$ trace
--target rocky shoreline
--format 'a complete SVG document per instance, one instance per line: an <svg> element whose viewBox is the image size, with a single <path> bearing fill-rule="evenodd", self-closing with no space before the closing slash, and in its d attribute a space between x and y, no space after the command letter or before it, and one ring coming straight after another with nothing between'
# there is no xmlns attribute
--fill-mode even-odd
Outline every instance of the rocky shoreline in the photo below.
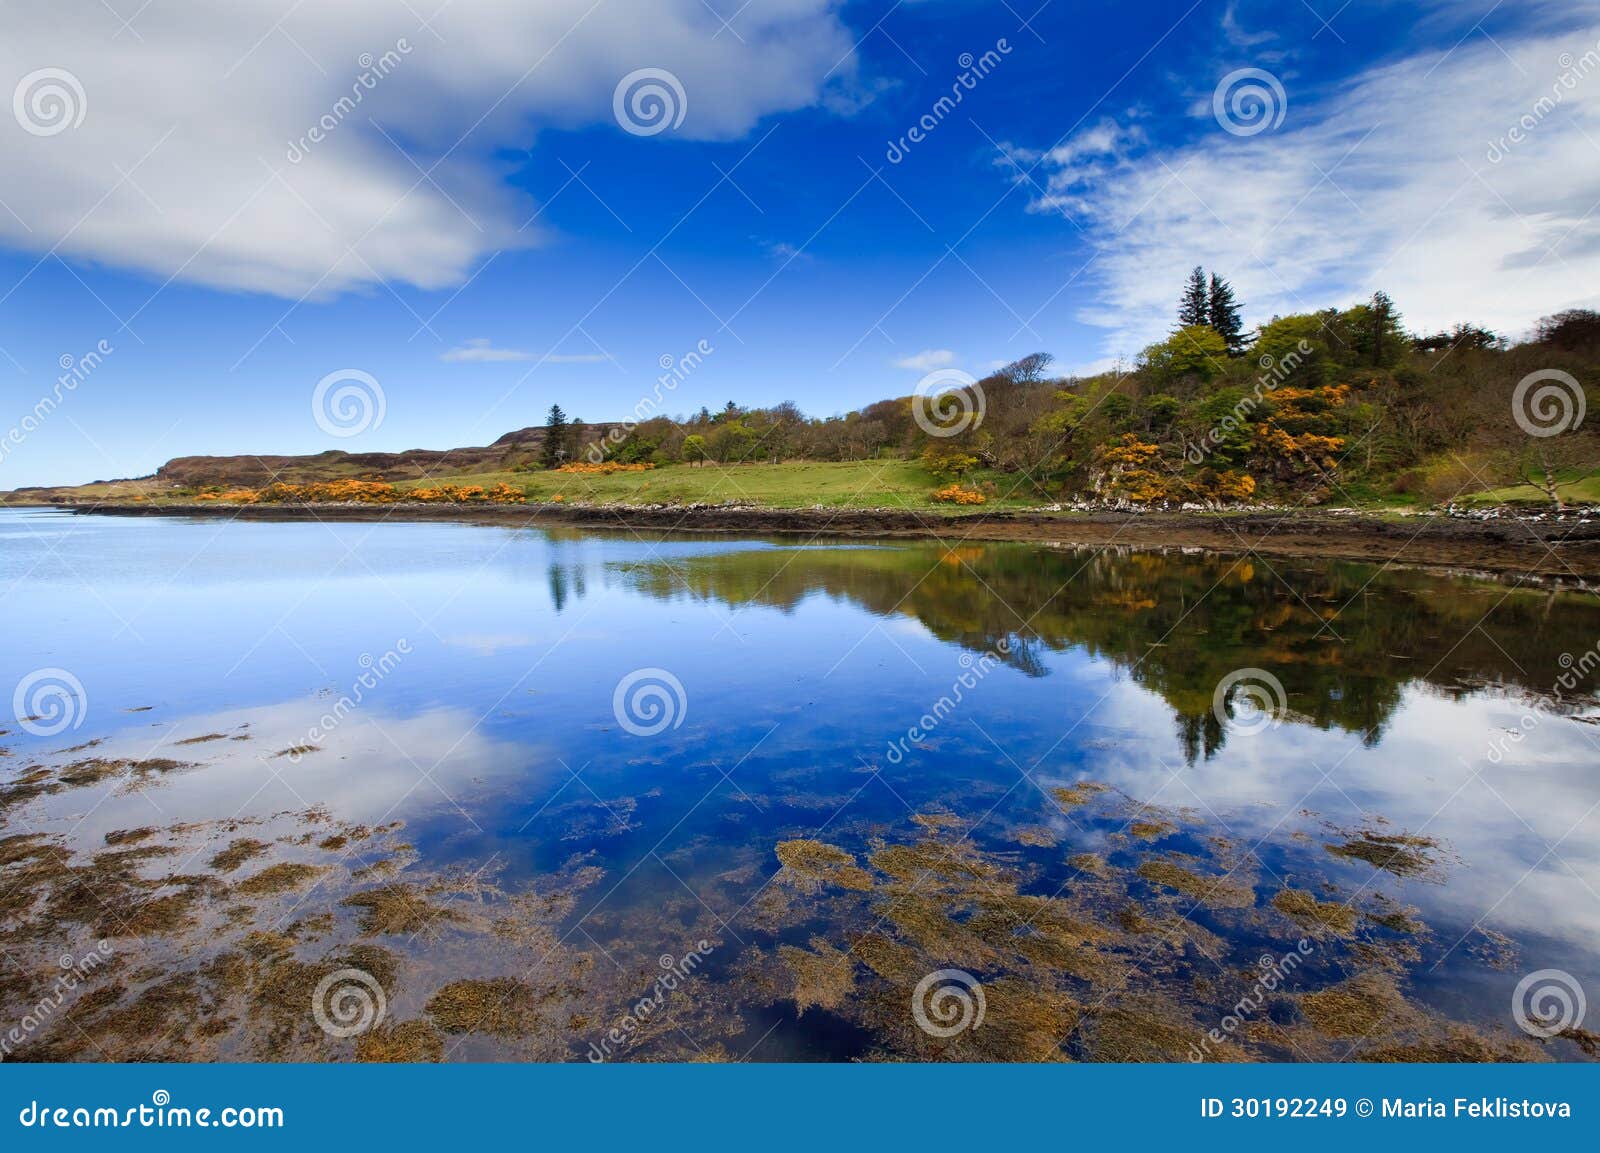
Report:
<svg viewBox="0 0 1600 1153"><path fill-rule="evenodd" d="M559 526L629 531L830 537L926 538L961 541L1019 541L1075 546L1192 547L1269 556L1314 556L1564 579L1585 585L1600 581L1600 517L1583 513L1533 516L1437 513L1390 517L1354 510L1146 511L999 511L946 516L905 509L772 508L731 505L440 504L436 503L261 505L104 503L66 507L78 515L195 516L264 520L369 521L391 519L508 525Z"/></svg>

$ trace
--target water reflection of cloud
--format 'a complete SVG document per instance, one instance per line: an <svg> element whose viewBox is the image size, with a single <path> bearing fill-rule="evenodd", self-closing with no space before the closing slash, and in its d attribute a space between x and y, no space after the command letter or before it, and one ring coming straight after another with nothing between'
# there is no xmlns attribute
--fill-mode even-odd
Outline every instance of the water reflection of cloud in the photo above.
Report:
<svg viewBox="0 0 1600 1153"><path fill-rule="evenodd" d="M476 798L543 772L529 747L489 736L477 724L480 716L464 708L442 707L404 717L363 708L348 715L334 728L315 737L318 750L295 759L280 753L308 742L308 734L335 705L331 697L198 715L163 727L132 726L73 756L139 760L162 757L195 764L194 768L161 773L135 790L118 781L49 798L45 814L81 826L79 832L94 839L115 828L264 815L322 805L341 822L376 823L434 812L472 814ZM180 740L220 733L224 739L182 746Z"/></svg>
<svg viewBox="0 0 1600 1153"><path fill-rule="evenodd" d="M502 651L531 647L541 642L541 638L530 634L460 634L448 635L442 638L446 645L468 649L482 656L491 657Z"/></svg>
<svg viewBox="0 0 1600 1153"><path fill-rule="evenodd" d="M1526 713L1517 703L1483 694L1456 701L1410 687L1379 745L1366 747L1358 735L1286 722L1252 738L1230 739L1214 759L1186 769L1176 743L1120 741L1111 746L1083 750L1073 773L1105 780L1142 801L1193 807L1222 820L1239 840L1278 843L1305 823L1296 810L1307 809L1336 826L1349 827L1381 817L1400 829L1439 838L1458 856L1443 885L1405 884L1405 898L1463 929L1477 922L1510 935L1551 937L1593 954L1600 945L1600 731L1579 721L1547 715L1508 748L1503 737ZM1172 709L1160 698L1133 685L1116 686L1097 711L1096 721L1148 734L1172 732ZM1384 874L1374 888L1392 892L1396 880Z"/></svg>

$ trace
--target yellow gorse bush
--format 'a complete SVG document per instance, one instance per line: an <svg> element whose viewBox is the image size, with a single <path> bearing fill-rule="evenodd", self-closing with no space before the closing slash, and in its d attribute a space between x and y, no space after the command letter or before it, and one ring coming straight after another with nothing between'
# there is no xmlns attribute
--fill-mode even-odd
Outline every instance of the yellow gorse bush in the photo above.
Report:
<svg viewBox="0 0 1600 1153"><path fill-rule="evenodd" d="M614 461L605 461L600 463L576 462L565 464L554 470L558 473L580 475L607 475L626 472L640 472L652 470L656 467L654 463L648 462L627 464Z"/></svg>
<svg viewBox="0 0 1600 1153"><path fill-rule="evenodd" d="M986 503L986 496L982 493L972 489L964 488L958 483L952 483L935 491L932 495L932 500L939 503L948 503L960 505L980 505Z"/></svg>
<svg viewBox="0 0 1600 1153"><path fill-rule="evenodd" d="M237 500L242 503L261 501L276 503L355 503L386 504L398 502L444 503L485 503L520 504L526 501L524 493L503 481L487 491L482 485L456 486L452 485L422 486L404 491L387 482L350 479L306 484L277 483L254 493L245 490L209 498L221 500Z"/></svg>

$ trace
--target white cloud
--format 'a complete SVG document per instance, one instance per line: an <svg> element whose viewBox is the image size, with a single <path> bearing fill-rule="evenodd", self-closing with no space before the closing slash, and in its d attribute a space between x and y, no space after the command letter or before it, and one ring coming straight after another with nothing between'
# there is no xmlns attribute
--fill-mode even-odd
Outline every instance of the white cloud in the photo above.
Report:
<svg viewBox="0 0 1600 1153"><path fill-rule="evenodd" d="M468 340L462 345L442 353L440 359L447 362L468 363L485 363L532 360L536 358L533 353L517 349L494 347L488 338L474 338Z"/></svg>
<svg viewBox="0 0 1600 1153"><path fill-rule="evenodd" d="M582 354L549 354L541 355L520 349L495 347L488 338L472 338L440 355L440 360L455 363L493 363L537 360L543 363L558 364L576 364L603 363L613 358L602 353Z"/></svg>
<svg viewBox="0 0 1600 1153"><path fill-rule="evenodd" d="M1198 263L1230 277L1253 325L1279 314L1353 302L1382 287L1394 297L1414 330L1435 330L1469 320L1515 336L1543 313L1596 301L1600 260L1600 26L1585 31L1495 46L1479 36L1448 53L1415 57L1365 73L1319 102L1289 86L1289 112L1282 129L1246 138L1231 136L1209 121L1190 145L1156 151L1134 129L1095 128L1044 157L1033 178L1046 184L1031 206L1037 211L1067 210L1099 239L1086 280L1099 279L1097 298L1079 318L1109 330L1105 353L1132 353L1169 331L1183 277ZM1487 158L1492 144L1557 90L1561 98L1497 164Z"/></svg>
<svg viewBox="0 0 1600 1153"><path fill-rule="evenodd" d="M294 5L275 0L174 0L140 9L128 28L99 0L20 0L7 6L0 55L0 97L39 69L66 69L81 85L86 104L82 124L50 136L31 135L0 113L0 242L226 288L321 296L384 280L434 289L461 281L486 253L538 239L522 227L535 210L504 184L506 150L530 146L538 129L610 123L613 92L622 75L643 67L670 69L682 82L687 112L675 135L693 139L737 139L767 114L809 106L855 81L852 42L831 0L785 0L748 7L727 34L701 0L453 0L424 28L410 6L386 0ZM368 88L357 79L391 51L395 62ZM662 147L661 140L639 139L638 148Z"/></svg>
<svg viewBox="0 0 1600 1153"><path fill-rule="evenodd" d="M956 355L953 351L945 349L929 349L895 360L894 365L899 368L926 373L955 364Z"/></svg>

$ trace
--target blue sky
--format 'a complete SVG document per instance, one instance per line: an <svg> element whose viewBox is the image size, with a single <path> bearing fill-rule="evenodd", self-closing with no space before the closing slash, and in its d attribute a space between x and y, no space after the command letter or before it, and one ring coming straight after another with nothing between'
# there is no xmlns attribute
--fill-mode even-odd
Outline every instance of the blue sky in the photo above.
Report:
<svg viewBox="0 0 1600 1153"><path fill-rule="evenodd" d="M552 401L585 419L623 418L654 386L660 363L705 343L714 351L670 396L669 411L792 400L819 416L910 391L931 368L974 372L1042 348L1071 371L1128 360L1166 329L1185 269L1202 261L1235 281L1251 321L1390 291L1417 329L1471 320L1517 335L1543 313L1600 302L1600 5L1563 3L1160 3L775 0L545 0L357 0L301 7L290 0L25 1L0 10L0 78L15 97L0 132L0 438L54 392L61 365L107 342L102 362L0 453L0 488L144 474L178 454L387 450L478 443L541 420ZM317 382L344 369L366 373L384 393L383 419L356 436L330 436L311 412ZM622 128L614 101L621 78L642 68L668 72L681 90L681 120L649 136ZM1268 123L1257 133L1216 114L1218 85L1242 68L1267 76ZM894 163L887 154L927 114L936 123ZM954 110L933 111L966 69L972 84ZM333 112L366 73L360 106ZM322 141L304 135L330 116Z"/></svg>

